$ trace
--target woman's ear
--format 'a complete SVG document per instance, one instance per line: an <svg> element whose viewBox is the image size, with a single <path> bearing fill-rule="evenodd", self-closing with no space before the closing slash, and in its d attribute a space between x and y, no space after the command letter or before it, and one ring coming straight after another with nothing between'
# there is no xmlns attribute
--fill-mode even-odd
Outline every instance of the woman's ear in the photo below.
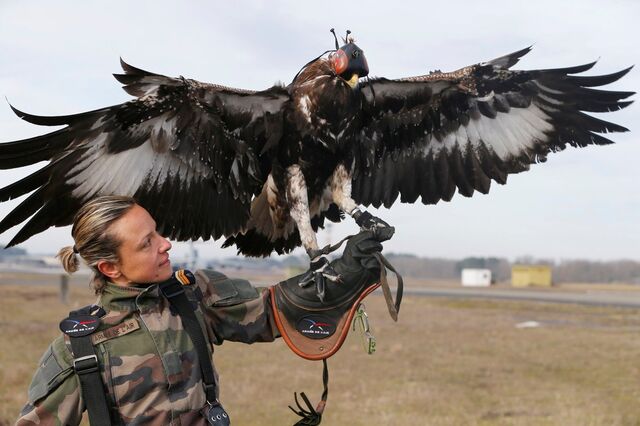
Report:
<svg viewBox="0 0 640 426"><path fill-rule="evenodd" d="M122 272L120 270L119 265L113 262L108 261L104 260L99 260L96 266L98 270L105 276L113 281L117 281L122 276Z"/></svg>

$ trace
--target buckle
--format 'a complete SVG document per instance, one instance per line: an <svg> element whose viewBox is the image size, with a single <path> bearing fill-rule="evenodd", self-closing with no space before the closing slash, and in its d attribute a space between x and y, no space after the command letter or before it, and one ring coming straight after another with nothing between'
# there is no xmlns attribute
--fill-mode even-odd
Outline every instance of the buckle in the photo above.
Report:
<svg viewBox="0 0 640 426"><path fill-rule="evenodd" d="M73 359L73 367L77 374L87 374L92 373L98 371L98 362L97 357L94 353L93 355L89 355ZM86 362L84 361L89 361L83 365L80 363Z"/></svg>
<svg viewBox="0 0 640 426"><path fill-rule="evenodd" d="M216 405L220 405L219 401L218 403L218 398L216 394L216 385L215 383L209 384L207 384L203 382L203 386L207 403L211 406Z"/></svg>
<svg viewBox="0 0 640 426"><path fill-rule="evenodd" d="M184 288L179 283L175 282L170 282L169 285L165 285L161 287L162 292L166 298L172 298L185 292Z"/></svg>

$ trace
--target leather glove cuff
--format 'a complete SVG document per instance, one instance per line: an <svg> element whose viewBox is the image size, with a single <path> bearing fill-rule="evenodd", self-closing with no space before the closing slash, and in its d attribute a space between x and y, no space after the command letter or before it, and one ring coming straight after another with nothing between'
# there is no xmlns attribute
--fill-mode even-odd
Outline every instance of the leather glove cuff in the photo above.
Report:
<svg viewBox="0 0 640 426"><path fill-rule="evenodd" d="M352 318L360 301L379 286L380 264L373 254L381 252L382 246L371 231L363 231L349 239L342 256L330 263L342 276L343 280L340 284L330 283L325 288L324 302L318 299L314 286L299 287L299 276L291 278L271 287L271 300L276 324L287 345L299 356L309 359L324 359L332 355L339 349L347 335Z"/></svg>

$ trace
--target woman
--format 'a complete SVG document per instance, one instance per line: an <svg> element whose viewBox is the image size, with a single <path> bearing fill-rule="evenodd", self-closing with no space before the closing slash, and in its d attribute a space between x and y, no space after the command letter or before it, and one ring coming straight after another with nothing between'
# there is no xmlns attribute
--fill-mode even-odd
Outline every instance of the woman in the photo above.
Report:
<svg viewBox="0 0 640 426"><path fill-rule="evenodd" d="M155 221L146 210L127 197L109 196L97 198L83 206L76 215L72 229L75 246L62 248L58 255L66 271L71 274L79 268L78 254L94 272L93 287L99 297L97 305L76 312L60 325L65 333L53 341L41 359L28 393L28 400L17 421L17 425L44 424L79 424L86 406L95 406L93 399L103 398L111 424L207 424L206 415L210 408L211 386L206 386L205 366L211 370L210 353L202 365L199 361L198 350L184 316L165 295L165 284L174 281L169 255L171 244L156 231ZM181 281L202 330L209 350L226 340L246 342L272 341L279 336L271 308L269 291L252 287L248 281L232 279L213 271L198 271L191 280ZM377 278L376 262L371 262L372 253L382 246L369 235L358 240L365 245L348 242L343 258L334 261L339 270L352 271L372 282ZM79 358L96 359L99 367L93 374L102 385L86 385ZM72 334L80 329L87 330L90 356L79 357L77 347L80 337ZM99 319L100 325L94 330L87 329L92 320L76 321L83 315ZM350 273L343 278L347 287L355 276Z"/></svg>

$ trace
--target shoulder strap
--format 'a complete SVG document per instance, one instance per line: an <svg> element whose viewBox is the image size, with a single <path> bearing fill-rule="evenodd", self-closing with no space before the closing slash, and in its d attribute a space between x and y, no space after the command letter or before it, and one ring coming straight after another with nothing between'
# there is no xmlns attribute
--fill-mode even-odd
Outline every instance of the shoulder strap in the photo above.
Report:
<svg viewBox="0 0 640 426"><path fill-rule="evenodd" d="M181 318L184 327L187 333L190 337L198 355L207 401L211 404L217 403L216 388L215 379L212 366L207 348L207 343L200 324L197 319L192 305L186 295L181 281L185 278L189 280L195 280L192 274L181 270L176 272L175 276L159 285L161 291L175 309Z"/></svg>
<svg viewBox="0 0 640 426"><path fill-rule="evenodd" d="M74 337L70 339L74 355L73 365L75 371L79 378L82 393L87 409L89 417L89 421L92 426L108 426L111 424L107 402L96 354L89 335L81 337Z"/></svg>
<svg viewBox="0 0 640 426"><path fill-rule="evenodd" d="M97 358L91 339L91 335L97 328L100 323L99 311L96 306L97 313L88 308L70 312L69 316L60 323L60 329L69 336L74 359L73 366L80 382L81 391L89 416L89 421L92 426L107 426L111 424L108 405Z"/></svg>

